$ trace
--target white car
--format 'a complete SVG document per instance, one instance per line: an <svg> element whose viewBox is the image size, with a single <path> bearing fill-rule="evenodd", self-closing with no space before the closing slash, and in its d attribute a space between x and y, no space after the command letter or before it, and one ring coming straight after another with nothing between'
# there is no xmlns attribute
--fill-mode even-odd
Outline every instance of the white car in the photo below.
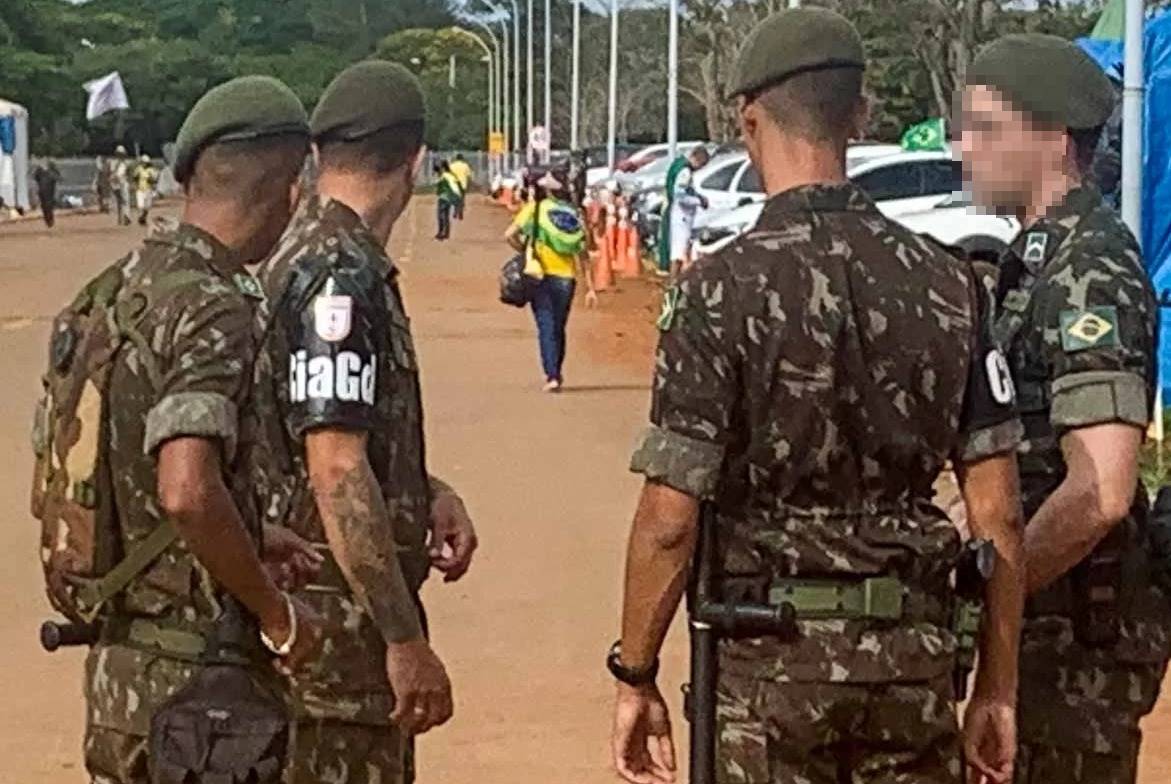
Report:
<svg viewBox="0 0 1171 784"><path fill-rule="evenodd" d="M887 152L877 155L854 154L848 165L849 178L872 197L883 214L918 232L928 234L941 242L961 249L970 256L994 260L1019 232L1020 227L1015 219L988 214L973 207L962 194L963 184L959 161L953 160L949 152ZM714 253L755 225L763 208L763 202L754 202L729 211L701 213L694 230L695 252L699 255Z"/></svg>
<svg viewBox="0 0 1171 784"><path fill-rule="evenodd" d="M670 146L664 143L647 146L630 155L622 161L617 162L617 170L613 174L620 182L626 177L645 174L644 169L656 165L661 161L669 157ZM588 169L586 174L587 188L602 184L612 173L609 167L601 166ZM678 154L686 154L704 142L694 141L679 141L677 145ZM664 173L671 162L668 159L662 167Z"/></svg>

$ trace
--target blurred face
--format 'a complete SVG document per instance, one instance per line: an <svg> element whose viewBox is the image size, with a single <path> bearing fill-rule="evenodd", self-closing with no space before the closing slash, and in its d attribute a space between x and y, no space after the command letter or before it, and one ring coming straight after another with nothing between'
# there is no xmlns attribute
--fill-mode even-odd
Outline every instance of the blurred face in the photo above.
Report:
<svg viewBox="0 0 1171 784"><path fill-rule="evenodd" d="M958 146L961 155L966 185L970 188L975 202L997 212L1012 212L1038 204L1044 198L1038 189L1061 178L1066 169L1067 136L1063 130L1038 123L1017 109L995 89L984 86L968 86L962 94L956 126Z"/></svg>

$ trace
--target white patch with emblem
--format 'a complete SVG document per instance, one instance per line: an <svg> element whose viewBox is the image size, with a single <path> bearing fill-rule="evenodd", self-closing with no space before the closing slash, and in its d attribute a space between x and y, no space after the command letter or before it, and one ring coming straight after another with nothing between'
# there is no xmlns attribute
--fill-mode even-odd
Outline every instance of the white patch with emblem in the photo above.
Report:
<svg viewBox="0 0 1171 784"><path fill-rule="evenodd" d="M994 348L985 356L985 369L987 374L990 391L995 402L1001 405L1009 405L1015 398L1015 389L1008 364L1002 352Z"/></svg>
<svg viewBox="0 0 1171 784"><path fill-rule="evenodd" d="M1022 260L1031 263L1039 263L1044 261L1048 243L1048 235L1043 232L1030 232L1026 237L1026 242Z"/></svg>
<svg viewBox="0 0 1171 784"><path fill-rule="evenodd" d="M345 339L350 333L352 326L352 297L344 295L319 295L314 301L314 325L317 335L326 342L338 342Z"/></svg>

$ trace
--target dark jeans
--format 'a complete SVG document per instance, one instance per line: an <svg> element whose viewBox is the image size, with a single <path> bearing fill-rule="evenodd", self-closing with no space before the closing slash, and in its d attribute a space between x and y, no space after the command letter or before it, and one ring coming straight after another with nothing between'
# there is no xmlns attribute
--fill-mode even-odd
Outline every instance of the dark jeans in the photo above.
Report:
<svg viewBox="0 0 1171 784"><path fill-rule="evenodd" d="M531 303L537 327L542 366L548 381L562 381L561 373L566 351L566 327L572 304L576 285L575 279L569 278L546 276L539 283L533 295Z"/></svg>
<svg viewBox="0 0 1171 784"><path fill-rule="evenodd" d="M466 200L462 199L454 204L454 217L458 220L464 220L464 209L465 201Z"/></svg>
<svg viewBox="0 0 1171 784"><path fill-rule="evenodd" d="M452 205L447 201L440 199L437 204L437 218L438 222L437 235L437 239L447 239L450 235L451 215Z"/></svg>

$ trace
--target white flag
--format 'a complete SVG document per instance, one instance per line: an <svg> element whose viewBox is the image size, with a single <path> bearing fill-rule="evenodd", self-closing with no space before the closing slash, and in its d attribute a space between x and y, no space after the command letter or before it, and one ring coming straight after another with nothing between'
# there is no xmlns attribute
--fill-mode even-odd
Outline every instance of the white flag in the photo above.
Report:
<svg viewBox="0 0 1171 784"><path fill-rule="evenodd" d="M115 71L97 79L85 83L83 87L89 95L86 113L87 120L91 121L109 111L129 108L129 102L119 73Z"/></svg>

